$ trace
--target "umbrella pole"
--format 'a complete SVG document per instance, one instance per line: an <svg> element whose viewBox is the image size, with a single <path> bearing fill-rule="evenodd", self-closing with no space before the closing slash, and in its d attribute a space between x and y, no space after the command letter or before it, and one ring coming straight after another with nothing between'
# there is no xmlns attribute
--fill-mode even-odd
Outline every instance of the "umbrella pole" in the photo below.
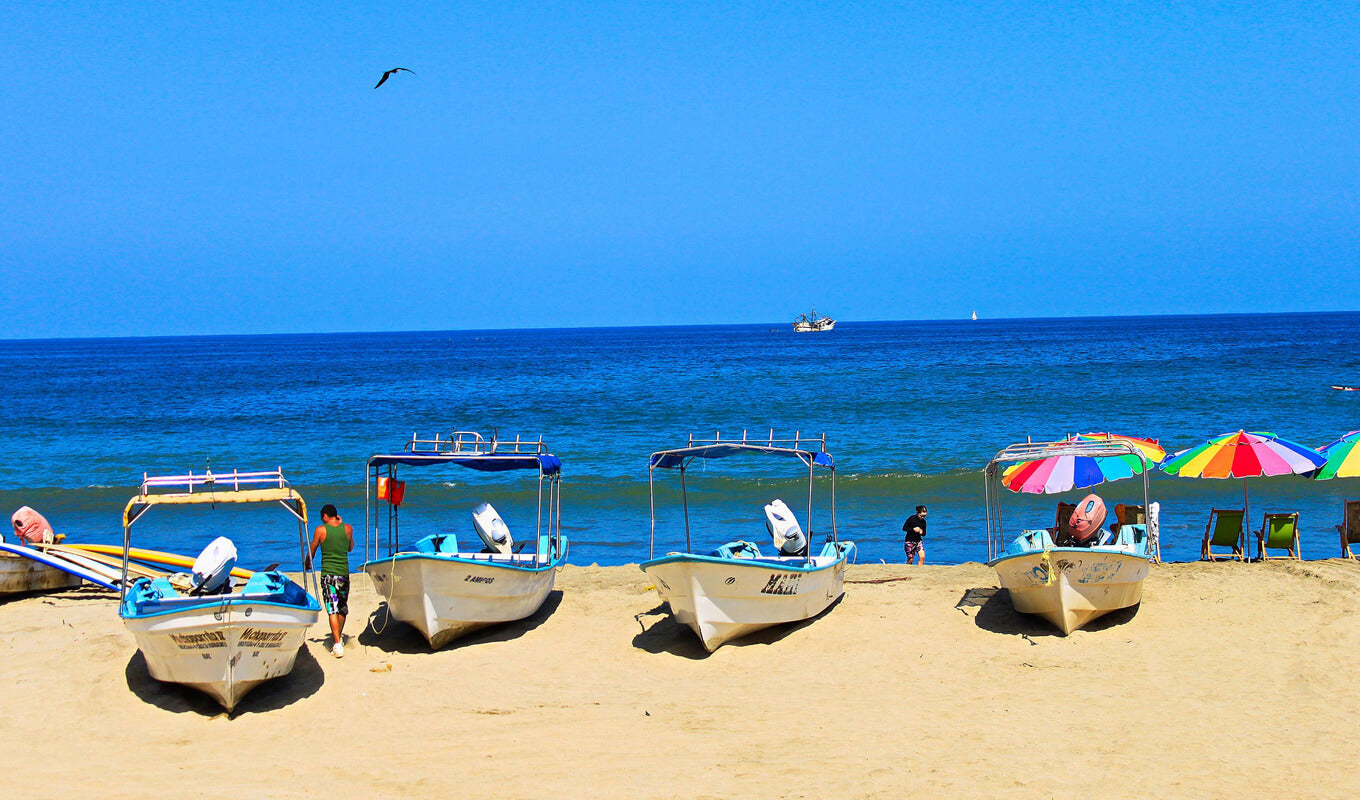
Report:
<svg viewBox="0 0 1360 800"><path fill-rule="evenodd" d="M1248 533L1250 525L1250 518L1247 481L1244 477L1243 481L1244 499L1244 518L1242 530L1242 551L1244 564L1247 560Z"/></svg>

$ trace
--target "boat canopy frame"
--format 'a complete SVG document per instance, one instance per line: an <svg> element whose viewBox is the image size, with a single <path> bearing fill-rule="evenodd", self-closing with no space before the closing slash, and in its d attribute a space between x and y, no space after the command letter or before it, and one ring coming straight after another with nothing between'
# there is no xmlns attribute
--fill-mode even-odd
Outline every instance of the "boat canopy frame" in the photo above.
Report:
<svg viewBox="0 0 1360 800"><path fill-rule="evenodd" d="M537 510L535 543L542 534L545 520L544 482L547 482L546 515L547 528L554 553L561 538L561 460L549 452L542 434L536 439L525 439L518 435L512 440L501 440L494 428L489 440L477 431L455 430L446 435L437 433L431 438L423 438L415 431L399 453L374 454L367 460L365 484L366 494L365 519L365 561L376 561L381 557L379 549L382 544L380 525L385 517L387 558L401 552L399 504L388 502L385 515L380 512L377 488L379 478L397 480L398 466L419 467L454 465L485 472L534 470L537 474ZM535 567L542 566L535 547Z"/></svg>
<svg viewBox="0 0 1360 800"><path fill-rule="evenodd" d="M215 473L210 469L198 475L191 471L186 474L153 476L144 471L138 494L129 499L123 511L123 560L120 587L120 602L126 597L131 549L131 528L153 506L211 505L277 502L297 519L299 528L299 548L304 576L304 589L309 583L314 596L319 596L319 586L307 555L307 509L305 501L289 484L280 467L276 470L244 472L237 470Z"/></svg>
<svg viewBox="0 0 1360 800"><path fill-rule="evenodd" d="M1001 481L1004 466L1053 457L1071 456L1092 458L1134 456L1140 459L1143 467L1141 471L1145 510L1150 505L1149 474L1152 465L1145 454L1134 444L1116 439L1085 441L1068 440L1048 442L1026 442L1009 445L996 453L983 470L989 562L995 560L1006 544L1000 499L1007 492ZM1149 550L1153 563L1161 563L1159 533L1148 526ZM1080 491L1074 487L1071 491Z"/></svg>
<svg viewBox="0 0 1360 800"><path fill-rule="evenodd" d="M685 447L653 452L649 458L650 559L655 558L656 520L655 473L657 469L675 469L679 471L685 524L686 552L693 553L688 506L686 471L695 459L715 459L750 453L798 459L808 468L807 561L812 562L813 514L813 495L816 467L822 467L830 472L830 496L829 511L831 530L827 537L828 542L838 542L835 497L836 477L834 459L826 448L826 433L805 437L798 430L792 439L777 439L772 428L766 438L753 438L743 429L741 439L723 439L719 430L710 438L697 438L691 432Z"/></svg>

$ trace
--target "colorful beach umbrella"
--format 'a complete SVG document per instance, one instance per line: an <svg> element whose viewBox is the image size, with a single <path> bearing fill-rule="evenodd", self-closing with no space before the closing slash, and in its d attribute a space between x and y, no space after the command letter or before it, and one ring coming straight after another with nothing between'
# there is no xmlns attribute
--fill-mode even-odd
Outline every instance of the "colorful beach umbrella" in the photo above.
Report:
<svg viewBox="0 0 1360 800"><path fill-rule="evenodd" d="M1217 436L1200 445L1178 452L1166 460L1161 466L1164 472L1182 477L1222 479L1255 477L1310 473L1322 466L1326 459L1316 451L1301 444L1283 439L1272 433L1238 431Z"/></svg>
<svg viewBox="0 0 1360 800"><path fill-rule="evenodd" d="M1136 448L1144 457L1133 454L1098 456L1064 454L1022 462L1012 465L1003 472L1002 483L1010 491L1019 493L1050 494L1094 486L1102 483L1131 477L1142 473L1146 465L1157 465L1166 454L1154 440L1103 433L1069 435L1066 442L1110 441L1126 443Z"/></svg>
<svg viewBox="0 0 1360 800"><path fill-rule="evenodd" d="M1360 477L1360 431L1352 431L1334 442L1319 448L1318 452L1327 460L1312 476L1315 480L1325 480L1333 478L1343 478Z"/></svg>
<svg viewBox="0 0 1360 800"><path fill-rule="evenodd" d="M1270 432L1248 432L1240 430L1215 436L1204 443L1177 453L1167 458L1160 466L1165 473L1182 477L1219 479L1260 477L1293 474L1309 474L1321 467L1326 459L1316 451L1298 443L1283 439ZM1246 481L1243 481L1244 520L1250 520L1250 512Z"/></svg>

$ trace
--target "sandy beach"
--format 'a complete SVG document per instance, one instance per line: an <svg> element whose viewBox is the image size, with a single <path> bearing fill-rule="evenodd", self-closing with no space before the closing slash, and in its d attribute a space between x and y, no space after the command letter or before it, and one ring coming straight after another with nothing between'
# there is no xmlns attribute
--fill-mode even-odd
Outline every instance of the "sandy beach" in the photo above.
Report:
<svg viewBox="0 0 1360 800"><path fill-rule="evenodd" d="M672 622L636 567L566 567L543 611L526 622L484 632L432 654L412 629L383 620L367 577L356 575L347 653L338 661L323 650L324 617L290 676L257 688L229 718L205 695L151 679L108 594L81 589L0 602L0 659L7 675L0 691L0 782L7 796L32 798L134 792L140 795L463 797L901 797L916 791L939 797L1344 797L1360 789L1351 739L1360 715L1353 674L1360 643L1360 565L1336 560L1299 563L1161 565L1153 568L1141 607L1118 612L1064 639L1040 621L1016 615L986 566L852 566L843 601L812 622L753 636L706 656L691 631Z"/></svg>

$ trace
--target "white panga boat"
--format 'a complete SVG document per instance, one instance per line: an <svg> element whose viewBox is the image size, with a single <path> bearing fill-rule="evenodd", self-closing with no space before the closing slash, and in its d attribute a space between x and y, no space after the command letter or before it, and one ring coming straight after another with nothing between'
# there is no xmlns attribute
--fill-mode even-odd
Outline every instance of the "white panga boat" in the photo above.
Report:
<svg viewBox="0 0 1360 800"><path fill-rule="evenodd" d="M1106 613L1141 603L1144 582L1152 562L1160 559L1157 537L1157 506L1148 502L1148 460L1138 447L1118 439L1095 441L1069 441L1026 443L1006 447L985 467L989 565L995 569L1001 586L1009 591L1014 610L1042 617L1067 635ZM1084 544L1074 545L1072 537L1060 533L1062 510L1056 528L1026 529L998 551L1006 541L998 502L1002 492L1001 470L1007 466L1051 459L1132 459L1136 466L1121 478L1142 474L1145 522L1119 524L1117 532L1096 530ZM1074 489L1069 476L1067 483L1057 485L1054 491Z"/></svg>
<svg viewBox="0 0 1360 800"><path fill-rule="evenodd" d="M66 572L21 554L9 552L0 552L0 596L78 587L82 582L82 578L77 575Z"/></svg>
<svg viewBox="0 0 1360 800"><path fill-rule="evenodd" d="M139 493L129 500L124 512L123 592L119 612L144 656L151 676L158 680L186 685L209 694L230 712L247 693L262 682L290 673L307 633L318 618L321 608L312 594L277 570L257 571L241 586L233 588L229 577L236 551L216 540L195 566L196 589L182 593L165 578L139 578L128 584L132 525L149 509L158 505L205 505L277 502L297 519L300 553L304 566L304 582L316 580L306 563L307 515L304 499L288 485L280 471L144 477ZM212 566L200 567L216 552L224 557Z"/></svg>
<svg viewBox="0 0 1360 800"><path fill-rule="evenodd" d="M561 498L561 460L549 453L543 440L487 440L477 432L455 431L446 438L421 439L415 434L402 452L374 455L368 461L365 559L361 569L370 576L391 617L416 627L435 650L477 629L530 617L542 607L553 587L556 572L566 561L569 545L560 528ZM485 501L470 510L478 540L473 547L463 547L452 530L428 534L408 546L402 546L398 512L406 487L397 478L398 467L425 467L450 465L486 472L531 471L537 474L538 487L535 538L516 542L511 531L495 509ZM380 556L380 520L386 520L386 555Z"/></svg>
<svg viewBox="0 0 1360 800"><path fill-rule="evenodd" d="M826 448L826 436L776 441L772 431L766 440L722 440L720 433L711 439L696 439L691 435L686 447L652 453L649 461L649 488L651 492L651 549L654 557L656 525L654 476L657 469L679 469L685 518L686 552L674 552L639 565L654 582L655 588L677 622L691 627L709 652L733 639L770 626L811 619L842 596L846 564L856 549L853 543L839 541L835 521L834 460ZM730 541L707 554L693 554L685 473L693 459L715 459L744 454L763 454L798 459L808 468L808 529L805 535L788 507L779 499L765 506L766 524L773 540L774 554L764 556L755 543L742 539ZM818 555L811 555L813 493L815 470L820 466L831 473L830 510L831 530Z"/></svg>
<svg viewBox="0 0 1360 800"><path fill-rule="evenodd" d="M814 308L809 314L800 314L793 323L793 332L828 332L834 329L837 320L827 317L819 316Z"/></svg>

